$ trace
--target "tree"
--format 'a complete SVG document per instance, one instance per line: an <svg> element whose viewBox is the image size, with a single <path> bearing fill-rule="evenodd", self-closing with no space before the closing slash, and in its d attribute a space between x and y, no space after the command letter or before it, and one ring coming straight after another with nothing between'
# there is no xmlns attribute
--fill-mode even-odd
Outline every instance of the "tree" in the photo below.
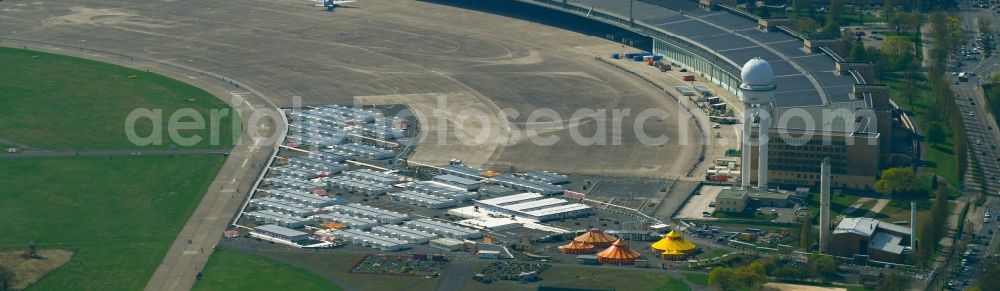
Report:
<svg viewBox="0 0 1000 291"><path fill-rule="evenodd" d="M792 4L793 4L793 8L795 12L798 16L801 16L806 13L811 13L812 8L813 4L813 0L794 0Z"/></svg>
<svg viewBox="0 0 1000 291"><path fill-rule="evenodd" d="M980 275L975 285L981 288L985 288L988 290L994 288L1000 284L1000 266L994 265L988 269L985 273Z"/></svg>
<svg viewBox="0 0 1000 291"><path fill-rule="evenodd" d="M822 28L822 32L819 32L817 36L822 37L828 37L832 38L838 36L840 33L840 27L838 23L831 15Z"/></svg>
<svg viewBox="0 0 1000 291"><path fill-rule="evenodd" d="M891 168L884 171L879 179L876 183L876 192L884 195L917 194L923 190L920 181L911 168L905 167L900 167L896 168Z"/></svg>
<svg viewBox="0 0 1000 291"><path fill-rule="evenodd" d="M16 274L11 270L4 266L0 265L0 291L9 291L14 290L13 285L16 278Z"/></svg>
<svg viewBox="0 0 1000 291"><path fill-rule="evenodd" d="M941 238L946 234L948 224L947 220L949 215L950 207L948 200L948 188L947 184L940 184L928 213L924 216L920 227L916 230L918 239L917 246L918 257L921 261L917 262L923 264L928 263L934 252L934 250Z"/></svg>
<svg viewBox="0 0 1000 291"><path fill-rule="evenodd" d="M708 280L710 286L719 290L723 291L738 290L738 283L735 277L734 271L732 269L724 267L716 267L709 273Z"/></svg>
<svg viewBox="0 0 1000 291"><path fill-rule="evenodd" d="M810 266L811 270L814 275L822 280L827 282L835 278L838 272L839 264L836 260L828 256L814 255L810 257Z"/></svg>
<svg viewBox="0 0 1000 291"><path fill-rule="evenodd" d="M991 18L984 15L980 15L977 19L978 26L979 28L979 32L988 35L993 35L992 28L992 23ZM988 45L983 45L982 47L984 58L989 58L992 53L992 46Z"/></svg>
<svg viewBox="0 0 1000 291"><path fill-rule="evenodd" d="M895 4L893 0L885 0L882 7L882 14L885 19L886 22L890 22L895 12Z"/></svg>
<svg viewBox="0 0 1000 291"><path fill-rule="evenodd" d="M908 38L901 36L887 36L884 42L883 42L881 50L885 56L890 59L894 66L894 69L900 69L900 59L904 56L913 56L913 45ZM907 63L902 63L902 65L909 64Z"/></svg>
<svg viewBox="0 0 1000 291"><path fill-rule="evenodd" d="M830 0L830 4L829 13L830 19L834 22L838 22L844 10L843 4L843 0Z"/></svg>
<svg viewBox="0 0 1000 291"><path fill-rule="evenodd" d="M862 62L867 60L866 48L860 40L847 43L850 44L850 49L848 53L848 60L852 62Z"/></svg>
<svg viewBox="0 0 1000 291"><path fill-rule="evenodd" d="M812 224L811 218L807 215L801 225L800 236L800 244L804 251L808 252L811 248L812 242L811 236Z"/></svg>
<svg viewBox="0 0 1000 291"><path fill-rule="evenodd" d="M878 283L874 290L877 291L903 291L909 289L909 283L907 278L896 273L885 273L878 281Z"/></svg>
<svg viewBox="0 0 1000 291"><path fill-rule="evenodd" d="M814 19L806 17L799 17L792 21L796 31L797 32L806 35L812 35L816 33L820 26Z"/></svg>
<svg viewBox="0 0 1000 291"><path fill-rule="evenodd" d="M750 290L759 290L762 285L767 281L766 273L764 265L760 262L755 262L747 266L737 268L733 271L737 282L744 288Z"/></svg>
<svg viewBox="0 0 1000 291"><path fill-rule="evenodd" d="M943 125L939 122L932 122L927 130L926 137L927 141L932 144L937 145L943 143L947 139L947 134Z"/></svg>

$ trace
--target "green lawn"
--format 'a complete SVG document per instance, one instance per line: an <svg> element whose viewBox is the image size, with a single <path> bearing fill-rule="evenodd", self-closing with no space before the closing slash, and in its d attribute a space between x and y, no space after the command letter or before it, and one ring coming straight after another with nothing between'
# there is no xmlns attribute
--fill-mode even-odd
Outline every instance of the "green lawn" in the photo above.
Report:
<svg viewBox="0 0 1000 291"><path fill-rule="evenodd" d="M731 253L730 252L724 249L716 248L708 252L704 252L696 256L696 259L705 259L716 258L726 254Z"/></svg>
<svg viewBox="0 0 1000 291"><path fill-rule="evenodd" d="M31 240L38 240L41 248L75 249L77 253L72 260L31 287L36 290L139 290L144 287L182 226L196 207L208 185L215 176L224 161L223 156L144 156L140 157L100 158L63 158L9 159L0 160L0 223L0 246L6 249L25 249Z"/></svg>
<svg viewBox="0 0 1000 291"><path fill-rule="evenodd" d="M880 213L874 217L888 222L905 221L910 221L910 200L893 199ZM917 200L917 214L919 218L922 215L927 212L931 204L929 200Z"/></svg>
<svg viewBox="0 0 1000 291"><path fill-rule="evenodd" d="M831 194L831 200L830 207L833 215L842 214L846 208L861 198L860 196L845 194ZM815 217L819 214L820 197L819 193L810 193L809 211L811 216ZM857 210L852 214L857 215L862 215L866 212L862 210Z"/></svg>
<svg viewBox="0 0 1000 291"><path fill-rule="evenodd" d="M706 287L708 286L708 274L696 273L685 273L684 275L687 280L692 283L694 283L701 286Z"/></svg>
<svg viewBox="0 0 1000 291"><path fill-rule="evenodd" d="M218 123L218 143L211 143L209 130L182 130L182 138L200 134L202 141L193 147L206 148L227 148L233 146L233 115L228 105L203 90L163 76L105 63L33 51L0 47L0 105L0 138L27 145L36 149L69 151L131 149L137 146L127 138L125 131L126 117L136 109L162 110L162 144L147 146L162 148L175 144L168 134L166 123L178 109L191 108L200 113L207 127L211 122L210 109L228 110L229 114ZM153 129L150 119L138 119L135 132L142 136L148 136ZM189 117L181 122L192 121Z"/></svg>
<svg viewBox="0 0 1000 291"><path fill-rule="evenodd" d="M862 211L869 210L877 203L877 200L870 200L868 201L863 203L860 207L858 211Z"/></svg>
<svg viewBox="0 0 1000 291"><path fill-rule="evenodd" d="M265 257L225 250L219 250L212 255L203 272L203 279L195 284L193 290L294 290L298 291L311 290L327 290L332 291L341 289L328 280L309 271L289 264Z"/></svg>
<svg viewBox="0 0 1000 291"><path fill-rule="evenodd" d="M463 290L481 290L485 291L508 290L535 290L539 286L546 286L568 288L585 288L603 290L642 290L675 291L692 290L682 281L672 277L663 271L648 269L618 269L584 266L564 266L558 265L552 267L541 274L542 280L538 282L527 284L521 284L511 281L502 281L489 284L483 284L471 279L467 280ZM486 265L482 264L477 270Z"/></svg>
<svg viewBox="0 0 1000 291"><path fill-rule="evenodd" d="M292 262L296 265L281 264L289 268L300 269L294 266L309 266L309 270L326 279L330 279L337 285L346 289L391 291L398 290L434 290L438 284L440 278L427 278L419 276L399 276L387 275L353 274L347 273L365 254L324 253L314 253L310 252L298 253L266 253L262 252L258 255L274 260L285 262ZM243 268L247 266L230 264L224 260L220 260L225 263L216 265L225 268ZM275 272L273 276L277 276L291 271L285 269L281 272ZM275 290L272 288L250 288L256 290ZM214 254L210 260L214 260L218 254ZM211 266L207 266L205 271L210 271ZM471 282L471 272L468 278Z"/></svg>
<svg viewBox="0 0 1000 291"><path fill-rule="evenodd" d="M927 114L928 110L938 110L934 104L934 100L929 94L930 90L925 83L918 83L916 90L920 92L920 96L914 97L911 104L909 99L899 94L902 90L904 79L893 76L889 76L880 80L890 87L891 97L893 101L903 109L910 113L911 117L920 129L926 131L931 123L927 118ZM946 142L939 145L925 145L926 152L922 158L926 161L924 171L942 176L949 184L954 186L961 185L959 182L957 166L957 159L953 149L951 134L949 132ZM946 132L949 128L945 126Z"/></svg>

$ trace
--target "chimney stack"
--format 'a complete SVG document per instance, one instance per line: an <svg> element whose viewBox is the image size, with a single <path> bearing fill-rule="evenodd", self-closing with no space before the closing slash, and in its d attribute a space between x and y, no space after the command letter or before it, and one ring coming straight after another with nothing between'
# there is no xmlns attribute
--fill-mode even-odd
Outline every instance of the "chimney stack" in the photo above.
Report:
<svg viewBox="0 0 1000 291"><path fill-rule="evenodd" d="M910 243L909 247L912 249L915 249L916 223L916 206L915 201L911 201L911 217L910 222L911 230L910 239Z"/></svg>
<svg viewBox="0 0 1000 291"><path fill-rule="evenodd" d="M830 235L830 190L831 168L829 159L828 157L823 160L821 165L820 196L820 254L826 254L828 250Z"/></svg>

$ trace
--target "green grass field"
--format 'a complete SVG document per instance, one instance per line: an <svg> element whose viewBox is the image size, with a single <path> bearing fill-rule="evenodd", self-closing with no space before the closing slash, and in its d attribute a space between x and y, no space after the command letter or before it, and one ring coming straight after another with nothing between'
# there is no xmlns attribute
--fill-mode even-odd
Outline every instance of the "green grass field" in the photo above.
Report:
<svg viewBox="0 0 1000 291"><path fill-rule="evenodd" d="M185 222L196 207L207 187L224 162L223 156L146 156L142 157L100 158L62 158L6 159L0 162L0 222L0 246L6 249L25 249L31 240L38 240L41 248L75 249L77 253L70 262L31 287L37 290L137 290L143 288Z"/></svg>
<svg viewBox="0 0 1000 291"><path fill-rule="evenodd" d="M0 97L0 138L27 145L34 149L68 151L132 149L137 147L125 135L125 121L130 112L138 108L162 110L162 123L165 124L173 113L182 108L193 108L205 119L206 126L210 123L209 109L231 109L228 105L203 90L157 74L139 71L115 65L70 57L18 49L0 47ZM196 134L204 138L195 148L227 148L233 145L233 114L230 110L229 117L219 120L219 144L211 144L209 130L181 130L183 138ZM153 131L152 122L141 118L136 124L136 132L143 137ZM147 147L164 148L173 144L164 125L162 129L164 143ZM192 121L186 118L180 121Z"/></svg>
<svg viewBox="0 0 1000 291"><path fill-rule="evenodd" d="M696 273L685 273L684 276L689 282L696 284L703 287L707 287L708 285L708 274Z"/></svg>
<svg viewBox="0 0 1000 291"><path fill-rule="evenodd" d="M483 284L471 279L467 280L462 290L481 290L485 291L508 290L535 290L539 286L546 286L568 288L581 288L601 290L640 290L677 291L692 290L686 284L662 271L650 269L626 269L579 266L562 266L556 265L541 274L542 280L531 284L521 284L511 281L502 281L489 284ZM477 270L482 268L483 264Z"/></svg>
<svg viewBox="0 0 1000 291"><path fill-rule="evenodd" d="M300 268L295 266L309 266L307 272L313 272L318 276L333 282L327 284L335 284L345 289L362 290L434 290L438 284L440 278L427 278L419 276L404 276L357 274L347 273L365 254L323 253L300 252L296 253L265 253L261 252L258 256L281 261L283 266L298 269ZM211 280L221 280L225 281L240 280L245 271L221 271L211 270L218 267L226 269L235 268L245 268L249 266L238 265L214 264L210 261L216 260L217 253L212 256L206 270L205 279L209 280L208 276L212 274ZM276 271L268 277L276 277L282 274L291 274L289 270ZM272 290L275 288L250 288L254 290Z"/></svg>
<svg viewBox="0 0 1000 291"><path fill-rule="evenodd" d="M195 284L193 290L293 290L300 291L313 290L336 291L341 289L328 280L313 273L308 270L296 267L292 265L272 259L223 249L213 253L203 272L203 279Z"/></svg>

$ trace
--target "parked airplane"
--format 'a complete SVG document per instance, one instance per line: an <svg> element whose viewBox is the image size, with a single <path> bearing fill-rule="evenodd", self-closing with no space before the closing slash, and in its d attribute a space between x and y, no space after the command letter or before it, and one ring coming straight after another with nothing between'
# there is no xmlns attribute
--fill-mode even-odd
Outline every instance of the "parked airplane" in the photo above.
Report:
<svg viewBox="0 0 1000 291"><path fill-rule="evenodd" d="M313 0L315 4L312 6L319 7L325 7L327 11L332 11L336 8L344 4L349 3L356 2L356 0Z"/></svg>

